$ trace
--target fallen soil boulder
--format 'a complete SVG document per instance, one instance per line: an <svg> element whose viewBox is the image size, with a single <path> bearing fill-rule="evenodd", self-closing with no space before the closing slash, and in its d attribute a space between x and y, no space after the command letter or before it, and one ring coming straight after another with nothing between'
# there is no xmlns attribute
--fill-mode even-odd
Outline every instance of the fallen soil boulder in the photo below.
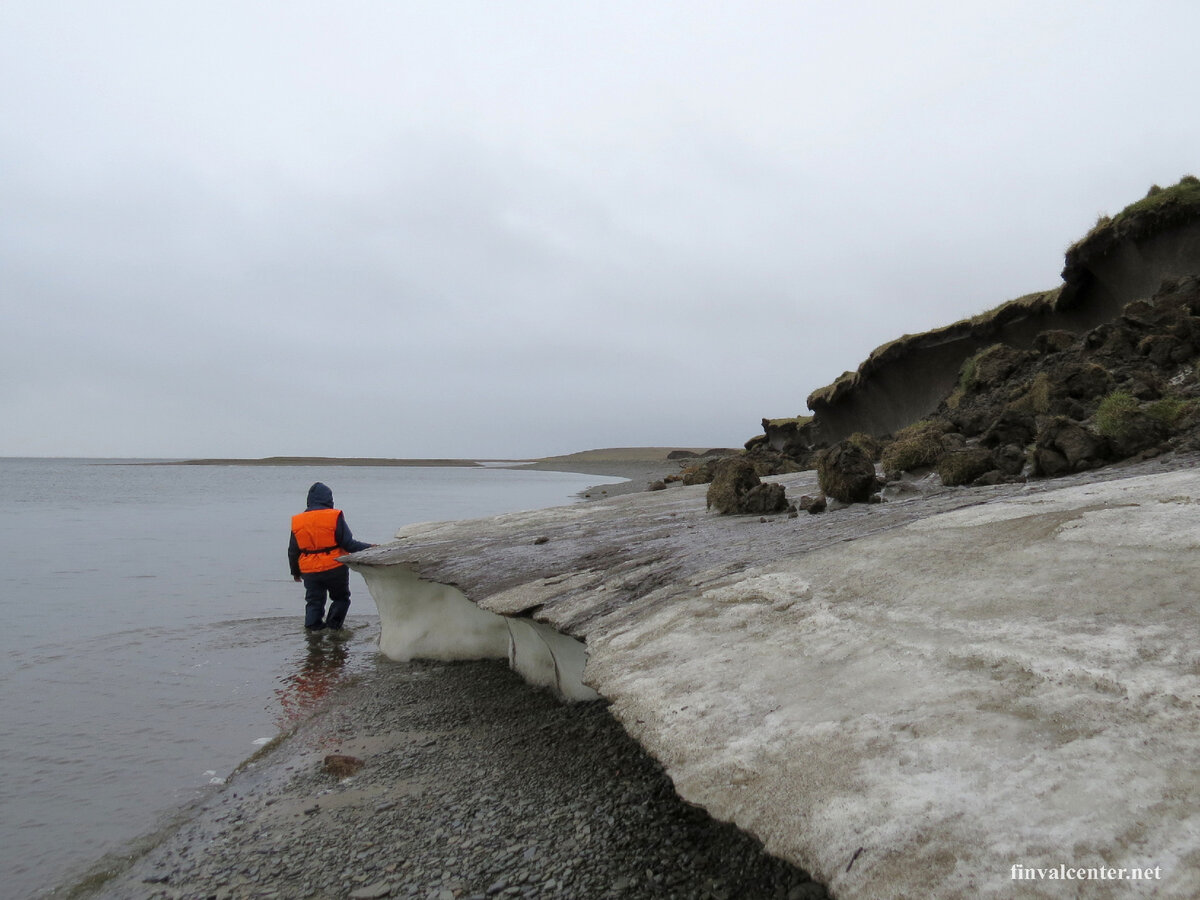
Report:
<svg viewBox="0 0 1200 900"><path fill-rule="evenodd" d="M885 474L889 479L898 478L901 473L935 466L941 457L948 450L944 436L947 430L945 423L940 420L931 419L920 422L901 430L884 449L880 460Z"/></svg>
<svg viewBox="0 0 1200 900"><path fill-rule="evenodd" d="M949 452L940 459L937 465L937 471L944 485L955 486L970 484L988 472L996 468L992 451L982 447L974 447Z"/></svg>
<svg viewBox="0 0 1200 900"><path fill-rule="evenodd" d="M848 440L838 443L821 454L818 459L817 469L820 487L825 494L844 503L865 502L878 491L879 485L871 456L859 445Z"/></svg>
<svg viewBox="0 0 1200 900"><path fill-rule="evenodd" d="M1108 458L1108 447L1104 439L1076 422L1061 416L1048 420L1038 434L1031 459L1034 474L1051 477L1094 468Z"/></svg>
<svg viewBox="0 0 1200 900"><path fill-rule="evenodd" d="M1137 454L1164 441L1169 435L1169 423L1178 416L1178 410L1174 414L1167 412L1169 406L1161 402L1144 407L1135 396L1126 392L1114 392L1101 400L1095 416L1095 426L1098 432L1107 439L1112 448L1114 457L1124 458ZM1163 412L1158 415L1154 413L1155 407Z"/></svg>
<svg viewBox="0 0 1200 900"><path fill-rule="evenodd" d="M787 511L788 503L784 486L777 483L761 482L749 489L741 499L739 512L744 514L767 515Z"/></svg>
<svg viewBox="0 0 1200 900"><path fill-rule="evenodd" d="M800 509L805 511L812 515L819 514L826 511L828 505L826 496L822 493L815 496L809 495L802 496L798 505Z"/></svg>
<svg viewBox="0 0 1200 900"><path fill-rule="evenodd" d="M723 515L748 514L761 515L782 512L788 508L784 488L778 484L763 484L752 461L744 457L731 457L719 461L715 466L712 480L707 493L707 507Z"/></svg>

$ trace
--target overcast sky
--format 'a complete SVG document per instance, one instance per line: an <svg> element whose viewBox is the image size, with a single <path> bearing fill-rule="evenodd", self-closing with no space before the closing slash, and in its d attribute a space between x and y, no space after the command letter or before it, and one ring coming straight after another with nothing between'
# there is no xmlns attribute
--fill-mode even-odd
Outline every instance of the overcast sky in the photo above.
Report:
<svg viewBox="0 0 1200 900"><path fill-rule="evenodd" d="M0 455L135 456L373 455L519 458L618 445L737 446L760 431L759 419L804 413L806 396L897 335L933 328L1059 281L1063 250L1105 214L1200 168L1200 4L1185 2L561 2L150 0L3 0L0 20Z"/></svg>

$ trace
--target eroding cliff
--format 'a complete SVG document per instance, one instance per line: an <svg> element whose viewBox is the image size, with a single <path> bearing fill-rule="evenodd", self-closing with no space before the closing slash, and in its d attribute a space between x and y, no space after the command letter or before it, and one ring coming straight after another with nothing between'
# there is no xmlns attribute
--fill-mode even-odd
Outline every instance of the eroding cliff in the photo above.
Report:
<svg viewBox="0 0 1200 900"><path fill-rule="evenodd" d="M920 335L907 335L875 350L855 371L810 394L807 401L815 417L810 429L814 443L831 443L857 432L879 435L892 433L932 413L954 388L964 362L991 344L1002 343L1021 349L1032 348L1039 333L1055 330L1078 334L1114 319L1128 302L1153 295L1164 281L1200 273L1200 181L1190 176L1168 189L1153 188L1149 195L1110 219L1102 219L1089 235L1068 250L1061 286L1005 303L990 312Z"/></svg>

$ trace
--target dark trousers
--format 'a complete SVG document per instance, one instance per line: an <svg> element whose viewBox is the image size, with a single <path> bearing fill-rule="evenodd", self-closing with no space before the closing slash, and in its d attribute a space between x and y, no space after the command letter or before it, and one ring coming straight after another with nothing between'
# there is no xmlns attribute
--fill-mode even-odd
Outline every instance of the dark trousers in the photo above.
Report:
<svg viewBox="0 0 1200 900"><path fill-rule="evenodd" d="M336 568L321 572L301 575L305 590L305 628L317 628L323 626L336 629L341 628L350 606L349 571L345 566L340 565ZM327 594L330 601L328 615L326 618L325 605Z"/></svg>

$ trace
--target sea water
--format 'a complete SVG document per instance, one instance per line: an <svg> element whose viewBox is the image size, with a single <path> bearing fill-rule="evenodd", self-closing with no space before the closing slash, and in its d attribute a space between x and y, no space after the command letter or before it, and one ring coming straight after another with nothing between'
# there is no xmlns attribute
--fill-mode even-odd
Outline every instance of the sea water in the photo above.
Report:
<svg viewBox="0 0 1200 900"><path fill-rule="evenodd" d="M360 577L352 574L351 639L310 641L302 630L303 590L289 575L286 556L289 517L303 509L307 489L314 480L328 483L357 540L385 543L402 524L492 515L568 503L588 485L621 480L588 475L497 468L184 466L105 460L0 459L0 552L4 627L0 631L0 860L6 897L31 897L79 873L90 863L160 826L169 815L222 781L245 757L306 714L326 693L375 659L378 628L374 605Z"/></svg>

